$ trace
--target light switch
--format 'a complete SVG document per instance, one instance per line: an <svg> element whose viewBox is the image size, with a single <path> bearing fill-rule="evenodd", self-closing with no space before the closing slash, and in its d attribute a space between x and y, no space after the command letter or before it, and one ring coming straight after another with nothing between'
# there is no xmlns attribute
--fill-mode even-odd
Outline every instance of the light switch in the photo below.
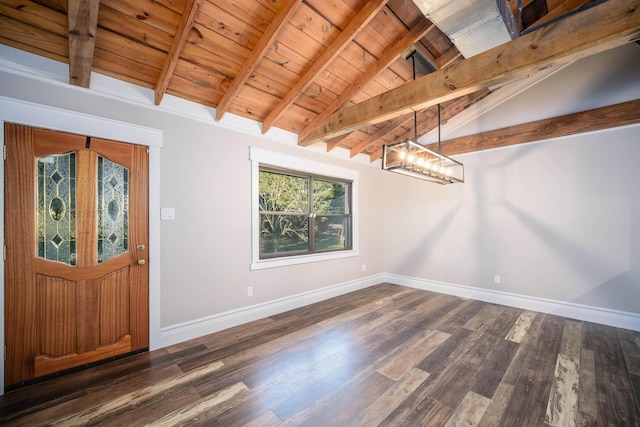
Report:
<svg viewBox="0 0 640 427"><path fill-rule="evenodd" d="M161 208L161 220L174 220L175 218L175 209L173 208Z"/></svg>

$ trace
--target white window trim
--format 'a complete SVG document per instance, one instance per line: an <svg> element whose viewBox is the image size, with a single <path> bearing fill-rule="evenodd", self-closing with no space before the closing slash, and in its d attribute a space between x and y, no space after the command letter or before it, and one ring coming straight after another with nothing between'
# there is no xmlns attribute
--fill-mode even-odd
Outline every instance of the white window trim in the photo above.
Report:
<svg viewBox="0 0 640 427"><path fill-rule="evenodd" d="M359 255L358 236L358 192L359 172L355 170L275 152L254 147L250 147L251 174L252 222L251 228L252 232L252 260L250 270L256 270L293 265L351 257ZM325 253L299 255L279 258L260 259L259 252L259 170L260 164L278 167L296 171L305 172L332 178L347 180L352 182L352 249Z"/></svg>

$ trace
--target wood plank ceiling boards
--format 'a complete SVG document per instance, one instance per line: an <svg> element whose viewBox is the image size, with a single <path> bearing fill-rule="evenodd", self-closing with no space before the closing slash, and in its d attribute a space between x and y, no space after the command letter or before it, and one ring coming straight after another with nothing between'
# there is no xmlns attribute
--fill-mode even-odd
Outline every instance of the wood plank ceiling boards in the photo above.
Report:
<svg viewBox="0 0 640 427"><path fill-rule="evenodd" d="M346 149L352 158L362 153L374 161L378 159L383 145L413 135L412 112L417 110L419 137L437 126L435 104L441 103L444 122L497 90L495 84L530 74L638 39L638 0L611 0L603 2L568 0L522 0L522 16L518 11L518 0L508 0L523 35L493 50L465 59L446 34L430 22L412 0L173 0L64 0L34 1L0 0L0 43L69 64L69 84L89 88L92 71L155 91L155 103L160 106L166 94L216 109L216 120L229 113L261 122L263 133L274 127L298 134L301 147L323 142L328 150ZM405 58L415 50L438 71L413 81L411 65ZM480 134L473 142L464 142L467 150L480 150L494 145ZM607 126L619 126L616 114Z"/></svg>
<svg viewBox="0 0 640 427"><path fill-rule="evenodd" d="M325 138L329 138L412 111L450 100L493 85L524 77L533 72L560 65L627 43L637 38L640 27L640 10L632 8L623 0L612 0L607 3L555 23L553 27L543 28L434 73L343 110L331 116L304 139L300 141L300 145L309 145Z"/></svg>

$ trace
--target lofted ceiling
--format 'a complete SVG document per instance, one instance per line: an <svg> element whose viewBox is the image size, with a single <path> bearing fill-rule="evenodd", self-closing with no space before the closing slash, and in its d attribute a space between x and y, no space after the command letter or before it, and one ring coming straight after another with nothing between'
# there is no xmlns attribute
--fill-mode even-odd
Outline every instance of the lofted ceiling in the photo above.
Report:
<svg viewBox="0 0 640 427"><path fill-rule="evenodd" d="M503 49L465 59L447 36L429 20L411 0L0 0L0 43L69 64L70 84L90 88L91 71L155 90L155 101L159 106L167 94L215 108L218 121L227 113L261 121L263 133L274 127L297 133L302 146L324 142L328 151L341 146L353 155L364 154L376 161L384 144L414 136L414 114L416 110L419 137L437 126L437 104L442 105L442 123L493 92L491 88L551 67L637 40L640 32L638 1L614 0L593 3L589 0L519 0L508 1L523 35L507 43ZM494 147L502 138L484 136L442 150L449 154ZM630 103L618 110L586 113L588 118L624 116L626 121L640 122L638 103ZM409 55L415 50L435 72L414 79ZM617 125L615 120L601 120L606 126Z"/></svg>

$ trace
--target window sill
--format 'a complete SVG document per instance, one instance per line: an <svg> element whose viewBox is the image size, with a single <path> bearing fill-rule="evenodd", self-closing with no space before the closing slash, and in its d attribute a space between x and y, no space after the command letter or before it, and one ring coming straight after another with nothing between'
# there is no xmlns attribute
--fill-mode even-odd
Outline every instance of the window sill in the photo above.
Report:
<svg viewBox="0 0 640 427"><path fill-rule="evenodd" d="M302 264L307 263L324 261L358 256L359 252L356 250L350 250L348 251L344 251L316 254L293 256L282 258L275 258L256 261L251 263L250 270L257 270L280 267Z"/></svg>

